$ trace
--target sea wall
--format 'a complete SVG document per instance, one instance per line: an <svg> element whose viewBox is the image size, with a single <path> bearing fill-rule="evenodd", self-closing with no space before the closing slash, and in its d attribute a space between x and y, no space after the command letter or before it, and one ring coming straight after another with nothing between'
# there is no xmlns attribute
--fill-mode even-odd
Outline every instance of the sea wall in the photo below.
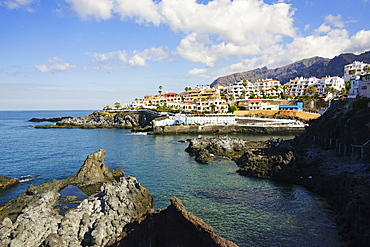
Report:
<svg viewBox="0 0 370 247"><path fill-rule="evenodd" d="M297 133L301 133L305 131L305 127L284 127L286 126L278 127L265 127L251 126L229 125L176 125L174 126L159 126L154 128L152 132L149 132L149 134L197 134L201 133L206 134L217 134L240 133L246 133L267 134L292 133L292 134Z"/></svg>

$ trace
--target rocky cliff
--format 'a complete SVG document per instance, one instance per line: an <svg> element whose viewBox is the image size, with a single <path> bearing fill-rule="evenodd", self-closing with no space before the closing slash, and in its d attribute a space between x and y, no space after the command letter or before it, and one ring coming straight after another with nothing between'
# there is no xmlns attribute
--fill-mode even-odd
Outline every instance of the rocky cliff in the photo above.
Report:
<svg viewBox="0 0 370 247"><path fill-rule="evenodd" d="M256 69L244 72L237 73L217 78L211 85L213 86L218 84L227 86L231 83L237 82L243 80L249 80L253 82L259 79L273 78L279 80L283 84L297 77L307 77L314 76L320 78L328 75L332 76L336 75L343 76L344 70L344 65L350 64L354 61L362 61L366 63L370 63L370 51L369 51L362 54L358 55L348 53L337 56L332 59L330 59L319 57L308 58L285 66L273 69L269 69L266 67Z"/></svg>

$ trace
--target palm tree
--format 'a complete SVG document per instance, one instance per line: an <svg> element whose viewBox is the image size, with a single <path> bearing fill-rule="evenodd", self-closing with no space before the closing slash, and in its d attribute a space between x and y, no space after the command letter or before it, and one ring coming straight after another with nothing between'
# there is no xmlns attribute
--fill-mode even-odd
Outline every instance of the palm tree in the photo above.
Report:
<svg viewBox="0 0 370 247"><path fill-rule="evenodd" d="M160 95L162 92L162 88L164 87L160 86L158 87L159 89L158 93L159 92Z"/></svg>
<svg viewBox="0 0 370 247"><path fill-rule="evenodd" d="M311 95L317 93L317 88L312 86L308 86L304 91L306 94L310 94Z"/></svg>
<svg viewBox="0 0 370 247"><path fill-rule="evenodd" d="M114 104L116 109L117 109L117 110L122 108L121 104L119 102L115 102Z"/></svg>
<svg viewBox="0 0 370 247"><path fill-rule="evenodd" d="M286 94L286 91L289 89L289 85L287 84L285 84L281 86L282 91L283 89L283 94Z"/></svg>

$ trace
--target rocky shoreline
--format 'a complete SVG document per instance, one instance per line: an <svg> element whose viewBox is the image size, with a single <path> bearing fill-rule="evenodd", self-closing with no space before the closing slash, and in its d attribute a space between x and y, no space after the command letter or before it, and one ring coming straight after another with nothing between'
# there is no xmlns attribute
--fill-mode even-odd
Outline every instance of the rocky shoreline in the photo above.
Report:
<svg viewBox="0 0 370 247"><path fill-rule="evenodd" d="M133 177L125 177L121 170L112 171L104 164L105 150L101 149L89 155L77 173L69 178L62 180L56 180L37 186L30 185L26 192L0 207L0 246L45 246L54 247L69 246L73 247L84 246L169 246L198 246L236 246L235 244L216 235L211 227L207 226L202 220L186 210L180 200L175 197L171 198L171 204L167 209L154 211L152 207L152 198L148 190ZM64 214L60 212L60 192L68 186L75 186L83 191L88 197L74 207L69 207ZM69 197L76 199L74 195Z"/></svg>
<svg viewBox="0 0 370 247"><path fill-rule="evenodd" d="M61 118L55 125L45 125L31 126L37 128L49 129L50 128L70 128L93 129L130 129L134 132L145 132L148 134L156 135L177 134L218 134L241 133L268 134L279 134L284 133L299 134L305 132L305 127L301 126L263 126L225 125L185 125L163 126L157 126L153 128L152 124L152 120L162 116L151 111L120 111L114 112L96 111L91 114L81 117L72 118L68 117ZM35 119L37 120L30 119L37 122L47 121L49 120Z"/></svg>
<svg viewBox="0 0 370 247"><path fill-rule="evenodd" d="M327 199L336 215L338 229L343 246L370 246L370 152L357 152L354 148L352 153L344 151L346 143L363 143L370 138L370 128L368 121L370 114L370 108L357 109L354 101L340 101L319 119L312 122L306 133L290 141L276 140L271 140L267 142L249 143L243 140L222 136L211 138L198 138L189 140L189 145L186 151L192 154L199 163L210 163L214 155L226 156L234 160L239 167L238 173L245 176L276 180L276 181L301 185ZM321 136L321 140L312 136ZM329 138L333 141L329 141L323 137Z"/></svg>

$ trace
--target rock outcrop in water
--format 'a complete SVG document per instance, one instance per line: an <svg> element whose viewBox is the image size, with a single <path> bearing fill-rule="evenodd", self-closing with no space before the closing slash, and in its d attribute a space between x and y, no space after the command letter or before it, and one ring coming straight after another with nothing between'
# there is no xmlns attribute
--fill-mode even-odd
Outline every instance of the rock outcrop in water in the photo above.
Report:
<svg viewBox="0 0 370 247"><path fill-rule="evenodd" d="M147 190L133 177L124 177L118 181L104 184L101 188L101 192L95 197L89 199L85 199L77 208L71 209L63 216L58 213L55 207L58 203L59 195L56 191L52 190L41 194L35 202L27 205L24 207L14 223L9 218L5 218L0 226L0 246L105 246L110 239L118 237L122 231L123 227L130 222L133 217L141 217L152 205L152 200Z"/></svg>
<svg viewBox="0 0 370 247"><path fill-rule="evenodd" d="M166 209L158 210L151 210L144 218L136 220L125 227L119 241L112 245L109 246L114 247L133 247L140 246L163 247L170 247L174 246L183 247L193 246L212 247L236 247L237 245L215 234L212 228L207 225L204 221L186 210L180 199L172 196L170 205Z"/></svg>
<svg viewBox="0 0 370 247"><path fill-rule="evenodd" d="M196 160L200 163L209 163L212 157L211 155L223 156L228 157L234 159L241 157L247 150L255 148L263 144L260 142L247 141L242 139L236 138L232 138L229 136L219 136L217 137L203 137L191 139L189 140L189 144L185 151L196 156Z"/></svg>
<svg viewBox="0 0 370 247"><path fill-rule="evenodd" d="M69 128L125 128L130 129L136 127L141 128L151 126L151 121L155 118L161 116L150 111L141 110L143 111L114 111L110 112L104 111L96 111L91 114L82 117L68 118L63 119L57 122L56 127ZM35 126L37 127L44 128L45 126ZM46 126L48 127L54 127L52 126Z"/></svg>
<svg viewBox="0 0 370 247"><path fill-rule="evenodd" d="M139 217L145 214L152 206L152 198L147 190L133 177L123 177L122 171L118 170L113 171L104 164L105 150L101 149L87 157L79 171L71 177L63 180L57 180L37 186L30 185L26 192L1 207L0 214L0 246L39 246L43 243L47 246L104 246L111 238L115 238L121 233L122 227L128 223L134 217ZM96 186L101 187L99 192L96 196L85 199L77 208L71 209L64 216L60 215L57 207L59 203L60 191L68 185L78 186L85 191L96 192ZM93 187L93 191L88 190Z"/></svg>
<svg viewBox="0 0 370 247"><path fill-rule="evenodd" d="M0 191L2 191L10 188L18 184L19 184L19 180L18 180L14 178L0 176Z"/></svg>

